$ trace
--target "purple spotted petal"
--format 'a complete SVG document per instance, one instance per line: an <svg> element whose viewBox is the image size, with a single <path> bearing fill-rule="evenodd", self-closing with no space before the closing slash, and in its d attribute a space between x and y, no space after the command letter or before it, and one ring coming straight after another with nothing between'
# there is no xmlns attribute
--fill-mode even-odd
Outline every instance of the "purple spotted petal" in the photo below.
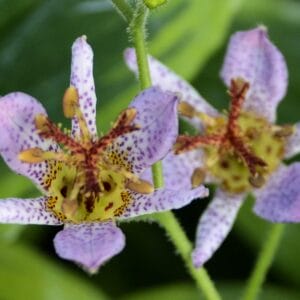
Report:
<svg viewBox="0 0 300 300"><path fill-rule="evenodd" d="M134 121L134 123L139 125L141 129L116 139L108 151L113 151L118 153L132 165L133 172L141 173L143 170L164 157L171 149L177 137L178 131L178 125L177 110L178 98L174 93L168 92L163 92L159 87L152 87L145 90L136 97L130 105L130 107L135 107L137 110L137 116Z"/></svg>
<svg viewBox="0 0 300 300"><path fill-rule="evenodd" d="M275 173L272 176L265 187L256 193L256 203L254 207L255 213L263 218L264 218L273 222L300 222L300 163L295 163L289 166L283 166Z"/></svg>
<svg viewBox="0 0 300 300"><path fill-rule="evenodd" d="M178 155L176 155L171 151L162 161L163 165L164 185L167 189L172 189L176 190L185 189L191 189L191 178L193 173L195 169L201 167L203 164L202 160L203 156L202 150L198 149L197 150L191 151ZM152 177L151 168L148 168L141 176L143 179L152 182Z"/></svg>
<svg viewBox="0 0 300 300"><path fill-rule="evenodd" d="M96 273L101 265L120 252L121 252L125 245L125 237L121 230L117 227L114 222L108 221L109 222L87 223L67 225L65 227L62 231L58 232L54 239L54 245L57 253L61 258L74 261L83 267L87 271L92 274Z"/></svg>
<svg viewBox="0 0 300 300"><path fill-rule="evenodd" d="M149 214L157 212L166 211L173 209L178 209L188 204L197 198L202 198L208 196L208 190L203 186L190 190L180 190L160 189L156 190L151 194L146 195L140 194L134 192L130 192L131 198L131 202L126 208L122 215L118 218L123 219L135 217L140 215Z"/></svg>
<svg viewBox="0 0 300 300"><path fill-rule="evenodd" d="M287 71L287 67L284 58L279 50L270 42L266 29L263 27L257 27L256 29L238 32L233 35L230 40L221 75L228 87L232 78L241 77L250 82L250 88L245 103L245 109L253 111L265 117L270 121L274 121L276 117L276 112L277 106L286 93L288 76Z"/></svg>
<svg viewBox="0 0 300 300"><path fill-rule="evenodd" d="M196 268L201 267L205 262L211 258L214 253L220 246L230 231L243 200L244 195L236 196L230 195L220 190L217 190L216 195L203 214L200 218L197 229L196 238L196 246L192 254L193 263Z"/></svg>
<svg viewBox="0 0 300 300"><path fill-rule="evenodd" d="M285 145L285 158L290 158L299 153L300 153L300 123L296 123L298 124L295 124L295 131L293 135L287 139L287 143Z"/></svg>
<svg viewBox="0 0 300 300"><path fill-rule="evenodd" d="M22 162L17 158L20 151L35 147L39 147L45 150L57 150L57 145L49 141L44 140L36 133L36 129L34 123L35 116L38 114L46 114L43 106L32 97L26 94L19 92L15 92L2 97L0 101L0 153L5 161L11 169L18 173L28 177L41 187L43 175L44 175L48 163L31 164Z"/></svg>
<svg viewBox="0 0 300 300"><path fill-rule="evenodd" d="M195 169L201 167L203 164L202 160L203 156L203 152L199 149L200 150L195 150L187 152L182 154L176 155L172 153L168 154L163 160L163 170L165 185L168 188L177 190L182 189L192 189L191 182L191 178Z"/></svg>
<svg viewBox="0 0 300 300"><path fill-rule="evenodd" d="M191 85L160 62L153 57L149 56L149 63L152 81L154 86L156 85L167 91L178 92L182 95L182 100L187 102L194 106L198 110L202 112L207 113L211 115L217 115L218 113L212 106L205 101L202 97ZM134 72L137 76L138 70L136 60L135 50L132 48L127 48L124 53L125 61L130 70ZM199 128L199 119L195 118L191 122Z"/></svg>
<svg viewBox="0 0 300 300"><path fill-rule="evenodd" d="M93 74L93 52L90 46L86 41L86 36L81 37L77 38L72 47L72 54L71 77L70 84L76 88L78 92L79 96L79 102L81 110L83 113L89 129L93 136L97 136L96 119L96 98L94 81ZM73 134L78 134L80 133L77 121L73 118L72 126L72 130Z"/></svg>
<svg viewBox="0 0 300 300"><path fill-rule="evenodd" d="M29 199L22 199L12 198L4 199L0 200L0 223L23 224L35 224L58 225L62 224L60 220L57 219L53 213L46 211L45 207L46 201L46 197L39 197L41 198Z"/></svg>

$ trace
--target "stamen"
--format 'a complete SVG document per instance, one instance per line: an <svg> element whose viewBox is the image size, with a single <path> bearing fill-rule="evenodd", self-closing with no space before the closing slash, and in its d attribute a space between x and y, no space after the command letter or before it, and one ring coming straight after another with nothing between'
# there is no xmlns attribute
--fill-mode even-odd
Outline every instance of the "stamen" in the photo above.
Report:
<svg viewBox="0 0 300 300"><path fill-rule="evenodd" d="M77 89L73 86L70 86L65 92L65 93L63 97L63 107L64 115L68 118L75 118L78 122L83 142L88 143L91 139L90 132L86 122L86 120L81 110L79 103L79 97Z"/></svg>
<svg viewBox="0 0 300 300"><path fill-rule="evenodd" d="M179 103L178 108L178 112L182 115L186 117L191 118L195 117L195 116L197 112L194 107L187 102L183 101Z"/></svg>
<svg viewBox="0 0 300 300"><path fill-rule="evenodd" d="M178 110L180 114L188 118L198 117L206 126L213 126L217 123L216 122L215 118L211 117L208 115L202 112L197 111L192 105L187 102L183 101L181 101L178 106Z"/></svg>
<svg viewBox="0 0 300 300"><path fill-rule="evenodd" d="M74 117L76 113L76 109L78 106L78 100L79 98L77 90L74 86L70 86L65 92L64 96L63 97L63 108L64 116L67 118L72 118Z"/></svg>
<svg viewBox="0 0 300 300"><path fill-rule="evenodd" d="M264 177L260 174L259 173L255 173L254 175L249 178L249 182L253 187L258 188L262 187L265 183L266 181Z"/></svg>
<svg viewBox="0 0 300 300"><path fill-rule="evenodd" d="M196 168L193 173L191 179L192 188L195 188L199 186L204 182L206 174L204 169L200 168Z"/></svg>
<svg viewBox="0 0 300 300"><path fill-rule="evenodd" d="M78 204L76 200L72 200L67 198L65 198L62 203L62 211L67 218L68 219L72 218L74 216L78 209Z"/></svg>
<svg viewBox="0 0 300 300"><path fill-rule="evenodd" d="M44 153L44 151L39 148L32 148L27 150L26 150L19 153L18 156L19 160L29 163L39 163L45 161L45 159L43 155Z"/></svg>
<svg viewBox="0 0 300 300"><path fill-rule="evenodd" d="M130 181L130 180L126 182L126 187L131 190L138 193L145 194L150 194L154 192L154 188L153 185L146 181L141 179L137 180L139 181Z"/></svg>
<svg viewBox="0 0 300 300"><path fill-rule="evenodd" d="M19 160L29 163L39 163L48 160L64 161L68 158L63 154L65 153L58 153L50 151L45 151L39 148L33 148L20 152L18 155Z"/></svg>
<svg viewBox="0 0 300 300"><path fill-rule="evenodd" d="M136 117L137 113L137 111L135 108L131 107L124 110L120 113L117 119L114 123L112 127L113 129L125 127L130 125Z"/></svg>
<svg viewBox="0 0 300 300"><path fill-rule="evenodd" d="M295 131L295 127L291 125L282 125L284 126L279 126L281 127L275 129L275 131L274 136L280 138L285 138L291 136Z"/></svg>
<svg viewBox="0 0 300 300"><path fill-rule="evenodd" d="M49 126L49 120L47 116L43 114L37 114L35 117L35 123L36 129L37 129L39 134L48 134L50 133Z"/></svg>

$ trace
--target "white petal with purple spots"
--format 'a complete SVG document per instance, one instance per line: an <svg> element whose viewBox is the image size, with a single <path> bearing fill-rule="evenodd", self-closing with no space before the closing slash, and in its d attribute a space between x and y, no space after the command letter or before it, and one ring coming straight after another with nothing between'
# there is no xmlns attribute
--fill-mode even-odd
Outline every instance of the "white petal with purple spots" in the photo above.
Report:
<svg viewBox="0 0 300 300"><path fill-rule="evenodd" d="M53 225L58 225L62 224L60 220L58 220L52 212L46 211L46 197L40 197L33 199L25 199L9 198L0 200L0 223L23 224L30 224Z"/></svg>
<svg viewBox="0 0 300 300"><path fill-rule="evenodd" d="M287 143L285 145L285 158L290 158L299 153L300 153L300 123L296 123L298 124L295 124L295 130L294 134L287 139Z"/></svg>
<svg viewBox="0 0 300 300"><path fill-rule="evenodd" d="M132 199L130 204L126 208L122 215L118 219L125 219L134 217L145 214L149 214L157 212L167 211L173 209L178 209L188 204L197 198L202 198L208 196L208 190L203 186L194 189L188 190L180 190L160 189L156 190L151 194L144 195L133 192L130 193Z"/></svg>
<svg viewBox="0 0 300 300"><path fill-rule="evenodd" d="M125 238L121 230L116 226L114 222L110 221L106 222L74 224L66 225L64 229L55 235L54 243L57 254L64 259L71 260L79 264L90 273L96 273L101 265L120 252L121 252L125 245Z"/></svg>
<svg viewBox="0 0 300 300"><path fill-rule="evenodd" d="M161 160L170 150L175 142L178 132L178 125L177 110L178 98L175 93L168 92L164 92L158 87L152 87L140 93L129 106L137 109L137 116L133 122L141 127L141 129L131 133L121 136L115 140L108 151L118 152L121 156L131 164L134 173L139 173L159 160Z"/></svg>
<svg viewBox="0 0 300 300"><path fill-rule="evenodd" d="M281 166L277 172L275 172L264 187L256 192L256 202L254 208L254 212L261 217L274 222L300 222L300 188L299 190L300 182L300 163L295 163L289 166Z"/></svg>
<svg viewBox="0 0 300 300"><path fill-rule="evenodd" d="M191 189L192 187L191 182L191 178L195 169L200 168L203 164L202 157L203 159L203 154L202 150L198 149L196 150L190 151L182 154L176 155L172 153L168 154L163 161L163 170L165 185L168 188L177 190L184 189Z"/></svg>
<svg viewBox="0 0 300 300"><path fill-rule="evenodd" d="M77 38L72 47L72 54L71 77L70 84L76 88L78 92L79 96L79 102L81 110L83 113L88 127L92 135L97 136L96 119L96 98L94 81L93 74L93 52L91 47L86 41L86 36L81 37ZM72 124L72 130L73 134L79 134L79 130L78 123L74 117Z"/></svg>
<svg viewBox="0 0 300 300"><path fill-rule="evenodd" d="M163 165L164 185L167 189L172 189L176 190L185 189L192 189L191 178L195 169L200 167L204 165L202 160L203 156L203 153L201 149L190 151L182 154L176 155L171 151L162 161ZM152 182L152 175L151 168L149 168L140 176L145 180Z"/></svg>
<svg viewBox="0 0 300 300"><path fill-rule="evenodd" d="M286 63L282 54L270 41L267 34L266 28L261 27L251 30L238 32L233 35L230 40L224 64L221 73L221 77L229 87L231 79L241 77L250 82L250 88L244 104L244 109L252 111L266 118L271 121L275 121L277 106L284 96L287 88L287 80L288 76Z"/></svg>
<svg viewBox="0 0 300 300"><path fill-rule="evenodd" d="M151 77L153 84L158 86L167 91L178 92L182 95L182 100L187 102L195 107L199 111L206 113L210 115L218 115L218 112L208 103L201 96L189 83L169 69L164 65L153 57L149 56L149 65L150 69ZM124 55L126 63L130 70L134 72L137 76L138 72L135 51L132 47L125 50ZM200 123L199 119L196 118L192 120L188 119L196 126L199 127Z"/></svg>
<svg viewBox="0 0 300 300"><path fill-rule="evenodd" d="M192 254L193 263L196 268L200 267L208 260L209 260L214 253L220 246L230 231L235 220L236 216L243 201L244 195L239 195L241 196L227 194L219 189L211 202L200 218L197 229L196 238L196 246Z"/></svg>
<svg viewBox="0 0 300 300"><path fill-rule="evenodd" d="M19 92L15 92L2 97L0 100L0 152L3 158L10 168L16 172L29 178L41 187L42 182L47 166L46 162L35 164L23 163L18 159L18 155L22 150L26 150L30 148L37 147L47 150L55 151L58 149L57 145L49 140L47 141L42 139L36 132L34 121L37 114L46 114L45 110L42 105L29 95Z"/></svg>

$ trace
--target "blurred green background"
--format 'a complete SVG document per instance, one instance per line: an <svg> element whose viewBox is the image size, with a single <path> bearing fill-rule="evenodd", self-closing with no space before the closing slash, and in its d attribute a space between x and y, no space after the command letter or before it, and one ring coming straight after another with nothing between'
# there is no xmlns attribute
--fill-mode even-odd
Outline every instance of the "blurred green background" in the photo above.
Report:
<svg viewBox="0 0 300 300"><path fill-rule="evenodd" d="M133 76L125 67L122 56L123 49L129 46L125 23L112 8L109 1L47 0L0 0L0 95L19 90L31 94L42 102L53 120L62 123L61 98L69 82L70 62L70 47L76 37L86 34L94 50L95 60L94 71L98 101L98 129L105 132L118 112L127 105L139 89ZM29 299L73 299L92 299L144 300L151 299L178 300L201 299L178 256L160 228L156 224L136 223L120 224L126 235L127 243L125 250L102 267L98 275L90 277L73 264L60 259L55 255L52 240L59 227L0 225L0 300ZM300 97L300 3L292 0L254 0L250 1L236 0L169 0L169 4L152 13L149 28L149 51L194 84L204 97L220 109L227 107L228 101L224 87L218 75L222 62L228 37L237 30L244 30L262 23L268 27L271 38L284 54L288 64L290 77L288 94L279 109L279 123L294 122L300 119L300 111L297 103ZM238 299L262 243L269 229L269 224L251 213L252 204L250 199L241 211L231 234L206 267L227 299ZM269 274L265 290L261 295L261 299L300 299L300 225L287 225L285 236ZM26 197L39 195L37 191L29 181L14 174L1 161L0 166L0 197ZM198 217L207 204L207 200L198 201L176 213L191 239L193 240Z"/></svg>

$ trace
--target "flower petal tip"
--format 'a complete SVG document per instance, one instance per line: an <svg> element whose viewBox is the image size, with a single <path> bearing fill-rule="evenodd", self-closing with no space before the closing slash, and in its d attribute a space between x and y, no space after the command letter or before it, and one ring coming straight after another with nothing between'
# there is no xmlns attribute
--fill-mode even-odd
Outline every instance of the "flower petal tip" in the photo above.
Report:
<svg viewBox="0 0 300 300"><path fill-rule="evenodd" d="M112 222L101 222L97 223L86 223L73 225L67 225L62 231L58 232L54 239L54 244L56 252L61 258L73 261L79 265L90 274L95 274L105 262L122 251L125 245L125 237L121 230Z"/></svg>
<svg viewBox="0 0 300 300"><path fill-rule="evenodd" d="M134 48L126 48L124 51L124 59L126 63L130 70L135 71L137 70L136 61L136 57Z"/></svg>
<svg viewBox="0 0 300 300"><path fill-rule="evenodd" d="M294 163L286 167L282 167L272 176L267 184L262 191L258 193L254 208L254 212L259 216L272 222L289 223L296 223L300 222L300 191L299 187L300 179L300 163Z"/></svg>
<svg viewBox="0 0 300 300"><path fill-rule="evenodd" d="M286 93L288 76L287 68L285 60L282 54L269 38L267 30L263 25L250 30L237 32L231 36L227 50L224 63L220 75L227 86L230 86L231 80L238 77L242 78L250 83L250 88L245 101L244 109L253 111L258 114L263 116L272 121L275 119L277 106Z"/></svg>
<svg viewBox="0 0 300 300"><path fill-rule="evenodd" d="M198 251L194 250L192 253L192 262L195 268L201 268L208 259L206 254L205 256L203 253L202 253Z"/></svg>
<svg viewBox="0 0 300 300"><path fill-rule="evenodd" d="M82 35L75 40L72 46L72 51L73 55L84 55L82 54L93 57L93 51L91 47L87 41L87 37L86 35Z"/></svg>

